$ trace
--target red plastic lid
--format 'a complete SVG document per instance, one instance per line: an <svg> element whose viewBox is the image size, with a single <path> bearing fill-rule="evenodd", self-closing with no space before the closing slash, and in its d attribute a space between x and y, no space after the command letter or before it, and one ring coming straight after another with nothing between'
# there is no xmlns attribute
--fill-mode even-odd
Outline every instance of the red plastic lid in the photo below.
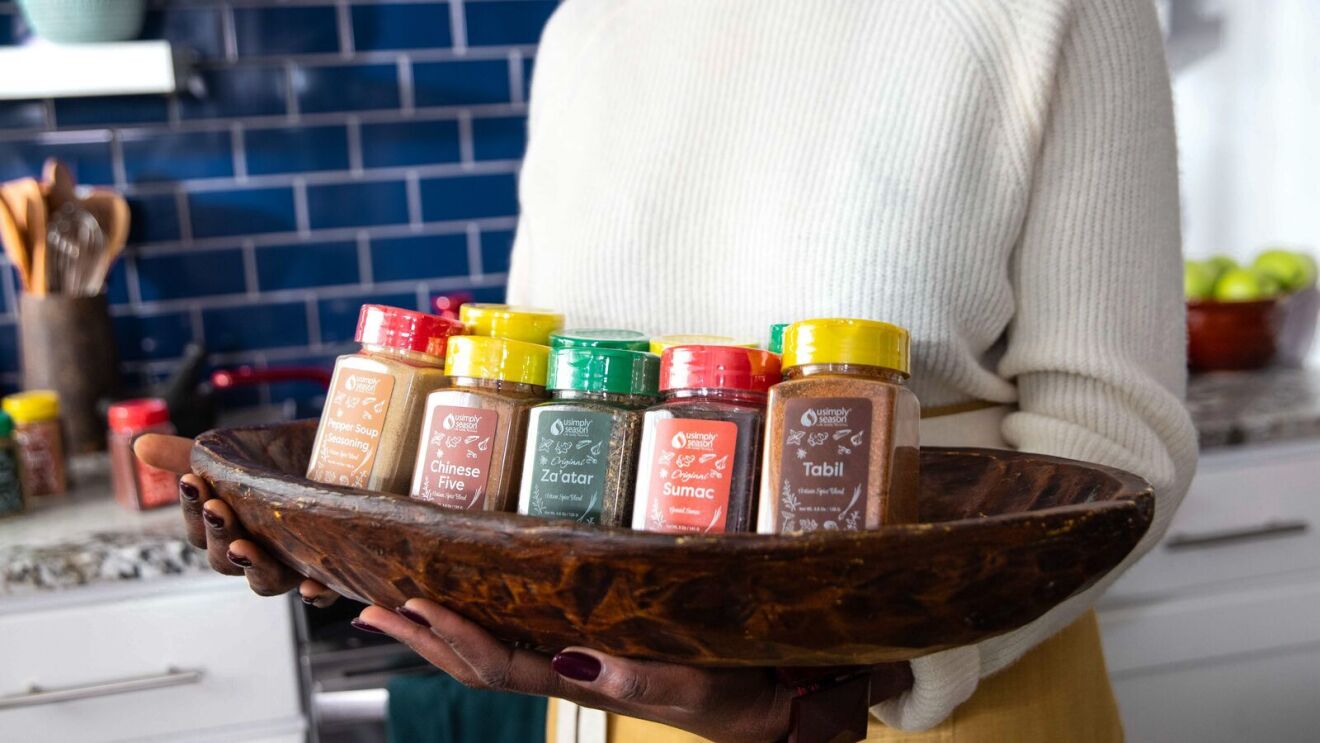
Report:
<svg viewBox="0 0 1320 743"><path fill-rule="evenodd" d="M367 304L361 308L356 338L359 343L382 346L400 350L409 350L428 354L443 360L448 338L465 332L464 325L458 321L415 311L381 305Z"/></svg>
<svg viewBox="0 0 1320 743"><path fill-rule="evenodd" d="M681 389L715 388L765 393L772 385L782 381L780 358L776 355L764 350L727 346L703 345L686 345L667 348L662 354L659 386L661 391Z"/></svg>
<svg viewBox="0 0 1320 743"><path fill-rule="evenodd" d="M161 398L143 398L117 403L109 407L107 416L110 429L116 431L132 431L166 423L170 421L167 403Z"/></svg>

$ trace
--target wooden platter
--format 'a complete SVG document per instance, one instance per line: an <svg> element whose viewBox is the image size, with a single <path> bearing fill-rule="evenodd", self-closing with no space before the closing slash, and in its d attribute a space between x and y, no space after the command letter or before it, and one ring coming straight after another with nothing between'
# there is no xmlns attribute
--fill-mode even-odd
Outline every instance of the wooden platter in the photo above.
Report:
<svg viewBox="0 0 1320 743"><path fill-rule="evenodd" d="M407 498L322 485L304 479L316 422L210 432L199 439L193 455L194 469L211 482L255 539L296 569L351 598L392 608L412 597L431 598L469 617L502 638L550 650L578 644L625 656L702 665L793 666L868 664L908 659L979 640L1023 626L1097 580L1129 554L1149 526L1154 511L1150 486L1138 477L1109 468L1039 455L976 449L922 449L921 524L870 531L775 536L745 535L681 537L547 521L510 514L454 512Z"/></svg>

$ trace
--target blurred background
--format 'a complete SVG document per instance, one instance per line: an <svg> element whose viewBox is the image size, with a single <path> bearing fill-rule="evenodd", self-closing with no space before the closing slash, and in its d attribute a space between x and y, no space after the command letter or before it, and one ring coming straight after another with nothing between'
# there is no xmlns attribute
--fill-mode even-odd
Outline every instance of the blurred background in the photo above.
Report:
<svg viewBox="0 0 1320 743"><path fill-rule="evenodd" d="M350 350L360 304L374 302L431 311L502 298L517 211L516 183L539 35L555 0L187 0L111 1L0 0L0 182L31 183L49 208L51 271L64 283L45 297L33 289L35 267L9 251L0 276L0 392L58 386L75 454L117 419L122 439L140 432L314 416L334 357ZM1131 741L1312 741L1320 722L1320 417L1314 250L1320 235L1320 3L1313 0L1161 0L1180 141L1193 377L1188 401L1206 450L1201 472L1166 541L1112 589L1101 610L1107 657ZM0 740L381 741L419 669L415 657L346 626L358 608L308 609L294 599L257 599L240 582L210 574L201 555L182 542L178 514L132 486L115 493L105 455L76 456L41 488L70 494L1 501L0 596ZM447 739L464 740L461 721L509 713L511 702L428 687L421 697L453 714ZM71 289L78 245L106 254L105 303ZM49 416L49 400L27 398L5 406L30 439ZM114 400L143 395L165 399L171 416L140 407L109 409ZM204 715L204 701L233 711L224 720ZM17 184L5 200L27 205ZM1259 257L1271 249L1296 259Z"/></svg>

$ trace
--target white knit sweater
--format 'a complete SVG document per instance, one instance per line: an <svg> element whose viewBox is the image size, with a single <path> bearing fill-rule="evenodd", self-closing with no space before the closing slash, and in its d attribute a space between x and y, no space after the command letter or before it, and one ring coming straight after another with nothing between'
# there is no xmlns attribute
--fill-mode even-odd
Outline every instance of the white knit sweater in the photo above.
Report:
<svg viewBox="0 0 1320 743"><path fill-rule="evenodd" d="M566 0L549 23L538 54L531 101L530 140L519 187L522 211L509 282L510 301L561 308L577 326L628 327L651 332L713 332L762 339L770 323L816 316L854 316L887 320L910 328L914 341L913 387L926 406L978 399L1018 405L1002 426L1005 440L1021 449L1104 463L1144 475L1158 490L1155 524L1137 552L1145 552L1164 531L1193 474L1195 435L1180 401L1185 384L1177 171L1170 91L1155 12L1149 0ZM916 730L937 724L973 692L979 679L1006 666L1084 612L1119 572L1020 631L915 661L915 689L872 710L893 727Z"/></svg>

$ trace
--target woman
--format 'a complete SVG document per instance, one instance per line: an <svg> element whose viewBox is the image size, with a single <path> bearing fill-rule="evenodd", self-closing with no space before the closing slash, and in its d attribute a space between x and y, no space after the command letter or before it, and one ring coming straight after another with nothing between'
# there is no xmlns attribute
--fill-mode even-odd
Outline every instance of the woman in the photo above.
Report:
<svg viewBox="0 0 1320 743"><path fill-rule="evenodd" d="M913 386L929 413L977 410L924 423L923 444L994 444L1117 466L1148 477L1158 492L1154 525L1133 557L1097 585L1019 631L877 673L872 740L1113 740L1122 738L1090 607L1106 586L1162 533L1188 484L1195 462L1194 432L1179 400L1185 383L1176 164L1169 84L1151 0L757 0L567 0L550 20L538 55L520 194L522 213L509 280L509 301L563 309L575 324L760 337L771 322L815 316L859 316L908 326L914 338ZM788 693L761 671L710 671L614 658L581 648L551 658L503 646L484 631L432 602L414 599L402 607L368 607L360 623L404 641L433 663L468 684L558 697L722 740L774 740L788 729ZM245 539L232 512L191 475L183 484L192 537L221 572L244 573L259 594L287 591L297 578ZM625 718L611 718L614 740L681 740L678 732ZM145 455L183 469L187 445L153 442ZM304 582L304 598L326 602L325 588Z"/></svg>

